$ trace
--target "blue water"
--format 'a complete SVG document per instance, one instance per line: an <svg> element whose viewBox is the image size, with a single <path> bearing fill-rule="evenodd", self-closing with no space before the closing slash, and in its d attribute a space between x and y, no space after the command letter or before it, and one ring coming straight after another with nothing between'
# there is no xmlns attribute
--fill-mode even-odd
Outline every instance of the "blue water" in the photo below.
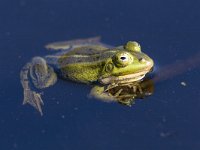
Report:
<svg viewBox="0 0 200 150"><path fill-rule="evenodd" d="M43 97L45 104L43 108L44 114L42 118L38 112L28 105L22 106L23 94L23 90L20 83L19 74L20 70L26 62L30 61L33 56L42 56L49 53L44 49L44 45L50 42L97 36L101 36L103 41L111 45L120 45L129 40L135 40L141 43L143 51L148 54L155 60L156 66L155 74L159 74L159 72L165 66L180 62L184 65L187 59L193 62L193 57L200 52L200 8L199 10L200 2L193 0L156 0L152 1L144 0L125 0L121 1L117 0L87 0L83 1L69 0L18 0L14 1L1 1L0 4L0 78L0 150L11 150L13 149L24 150L117 150L131 149L138 150L186 150L190 149L195 150L200 149L200 92L199 87L200 83L199 78L200 72L199 63L195 62L189 66L186 65L184 70L175 75L169 75L167 79L156 83L154 95L144 100L138 100L134 106L129 108L118 104L109 104L96 100L86 98L90 90L90 86L59 80L55 86L45 90ZM181 82L185 82L186 86L181 85ZM173 71L177 69L171 70L169 66L168 71Z"/></svg>

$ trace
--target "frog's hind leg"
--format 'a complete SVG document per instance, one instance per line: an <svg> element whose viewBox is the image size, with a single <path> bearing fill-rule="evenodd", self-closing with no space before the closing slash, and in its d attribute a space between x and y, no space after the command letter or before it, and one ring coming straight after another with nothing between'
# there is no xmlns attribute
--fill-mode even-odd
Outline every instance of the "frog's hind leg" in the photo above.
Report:
<svg viewBox="0 0 200 150"><path fill-rule="evenodd" d="M44 59L40 57L34 57L32 60L32 65L30 71L30 75L32 79L32 81L35 87L39 89L47 88L48 87L52 85L54 85L57 80L57 76L52 67L47 64L45 59Z"/></svg>
<svg viewBox="0 0 200 150"><path fill-rule="evenodd" d="M66 50L70 51L72 49L79 47L86 46L97 45L103 47L107 49L107 48L111 48L114 47L103 43L101 43L101 37L99 36L96 37L89 38L83 39L77 39L68 41L54 42L46 45L45 48L52 50Z"/></svg>
<svg viewBox="0 0 200 150"><path fill-rule="evenodd" d="M46 62L43 58L39 57L34 57L31 62L27 63L22 69L20 73L21 84L22 84L24 91L24 97L23 104L25 104L27 103L31 105L37 109L41 114L41 115L43 114L42 111L41 105L45 104L43 102L43 101L41 97L41 93L37 92L38 89L41 89L46 88L56 83L57 77L55 73L54 72L53 68L52 68L46 64Z"/></svg>
<svg viewBox="0 0 200 150"><path fill-rule="evenodd" d="M43 105L44 104L42 98L41 99L41 94L36 92L37 91L32 90L31 87L29 79L30 78L29 76L31 65L30 63L27 63L23 68L20 73L21 84L22 84L24 92L24 97L23 104L29 103L31 105L38 110L41 114L41 115L43 114L42 111L41 105Z"/></svg>

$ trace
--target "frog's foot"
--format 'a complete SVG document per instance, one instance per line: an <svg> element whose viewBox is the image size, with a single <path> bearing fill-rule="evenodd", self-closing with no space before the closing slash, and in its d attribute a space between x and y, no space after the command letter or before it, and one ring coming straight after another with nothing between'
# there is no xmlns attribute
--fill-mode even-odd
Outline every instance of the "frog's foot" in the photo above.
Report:
<svg viewBox="0 0 200 150"><path fill-rule="evenodd" d="M110 91L109 90L114 88L118 86L118 83L111 83L113 84L108 84L110 85L106 86L105 91L106 92Z"/></svg>
<svg viewBox="0 0 200 150"><path fill-rule="evenodd" d="M142 89L141 89L140 85L134 82L135 83L126 83L114 85L110 87L109 88L108 92L111 93L111 94L117 101L118 102L121 104L128 106L132 106L134 104L135 100L135 97L136 99L138 94L141 95L140 93L142 93Z"/></svg>
<svg viewBox="0 0 200 150"><path fill-rule="evenodd" d="M51 67L47 65L45 60L43 58L39 57L34 57L31 62L26 64L21 71L20 74L21 83L23 87L24 91L24 99L23 104L29 103L31 105L37 109L41 114L42 116L42 112L41 105L43 105L43 101L39 92L35 92L39 89L47 88L48 87L55 84L57 80L57 77L55 73Z"/></svg>
<svg viewBox="0 0 200 150"><path fill-rule="evenodd" d="M37 110L39 111L42 116L43 114L42 110L41 105L44 105L43 101L41 97L41 94L36 92L29 89L25 89L27 90L24 90L24 96L23 105L27 103L31 105Z"/></svg>
<svg viewBox="0 0 200 150"><path fill-rule="evenodd" d="M124 89L120 89L112 96L117 97L119 97L123 90Z"/></svg>
<svg viewBox="0 0 200 150"><path fill-rule="evenodd" d="M141 84L136 84L132 86L133 92L137 94L142 94L143 93L142 88L140 85Z"/></svg>

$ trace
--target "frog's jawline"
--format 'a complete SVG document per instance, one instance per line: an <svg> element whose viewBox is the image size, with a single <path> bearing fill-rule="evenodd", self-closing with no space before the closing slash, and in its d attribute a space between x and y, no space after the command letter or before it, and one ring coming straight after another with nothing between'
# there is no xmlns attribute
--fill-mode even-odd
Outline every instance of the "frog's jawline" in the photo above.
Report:
<svg viewBox="0 0 200 150"><path fill-rule="evenodd" d="M120 83L127 83L132 82L139 81L144 78L147 72L149 72L149 69L148 71L144 71L136 73L126 75L120 76L115 77L117 76L106 77L108 78L103 78L99 79L100 83L104 84L117 83L115 82Z"/></svg>

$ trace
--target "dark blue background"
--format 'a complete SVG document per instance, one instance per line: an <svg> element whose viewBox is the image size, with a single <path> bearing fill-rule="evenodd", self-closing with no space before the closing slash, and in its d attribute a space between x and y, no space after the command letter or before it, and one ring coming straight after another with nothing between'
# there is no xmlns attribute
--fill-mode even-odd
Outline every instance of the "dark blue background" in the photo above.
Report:
<svg viewBox="0 0 200 150"><path fill-rule="evenodd" d="M184 60L195 55L200 51L200 3L196 0L170 0L166 1L162 0L109 0L34 0L19 0L11 1L1 0L0 5L0 107L0 150L7 150L15 149L24 150L94 150L109 150L113 149L118 150L130 149L141 150L150 150L154 149L171 150L177 150L200 149L200 92L199 87L200 83L199 78L200 73L199 64L195 64L191 67L186 68L187 71L161 82L156 83L154 95L144 100L138 100L134 106L130 108L122 106L118 104L109 104L99 101L87 98L90 88L89 86L60 80L55 86L45 90L43 98L45 102L44 111L44 116L40 117L39 113L30 106L22 106L23 92L19 78L19 73L24 64L30 60L33 56L49 54L44 49L44 45L50 42L55 41L68 40L78 38L84 38L101 35L103 42L113 45L120 45L129 40L136 40L140 42L144 51L154 59L156 64L156 68L155 75L163 66L172 64L180 60ZM188 85L185 87L180 84L183 80Z"/></svg>

